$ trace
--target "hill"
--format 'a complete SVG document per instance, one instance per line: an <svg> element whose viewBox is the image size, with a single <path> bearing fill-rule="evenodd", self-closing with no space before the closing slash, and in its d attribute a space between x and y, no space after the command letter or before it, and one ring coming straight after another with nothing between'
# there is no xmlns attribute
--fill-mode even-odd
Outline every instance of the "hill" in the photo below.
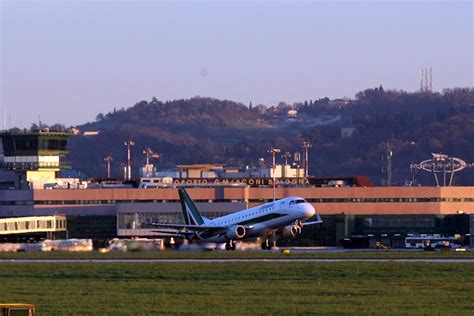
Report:
<svg viewBox="0 0 474 316"><path fill-rule="evenodd" d="M140 101L131 107L97 115L97 120L77 127L81 131L100 131L98 136L75 136L70 139L71 154L66 158L72 162L74 168L95 176L104 176L106 170L103 158L111 153L113 157L112 169L113 175L121 178L126 160L125 140L131 138L135 143L132 149L133 174L137 176L137 167L144 164L145 156L141 153L147 146L163 155L155 164L160 167L173 167L178 164L199 163L221 163L233 166L257 165L261 156L270 163L270 156L266 151L272 146L291 153L301 151L301 141L307 140L314 144L310 154L310 173L318 176L355 175L368 175L376 183L383 183L385 178L387 144L389 140L393 156L393 177L396 184L402 185L411 179L409 164L430 158L432 153L441 152L474 162L474 89L469 88L446 90L441 93L409 93L401 91L386 91L381 87L359 92L354 100L340 99L336 100L322 99L306 101L289 105L282 102L277 106L270 107L246 105L226 100L200 97L163 102L154 98L150 101ZM474 184L474 169L459 174L457 184ZM419 179L425 184L432 184L431 175L419 173Z"/></svg>

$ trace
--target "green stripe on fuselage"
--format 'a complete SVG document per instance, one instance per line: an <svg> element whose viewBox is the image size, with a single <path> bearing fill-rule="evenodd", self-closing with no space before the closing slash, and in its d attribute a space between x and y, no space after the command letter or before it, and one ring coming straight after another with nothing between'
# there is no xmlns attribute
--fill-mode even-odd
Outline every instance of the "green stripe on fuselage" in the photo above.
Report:
<svg viewBox="0 0 474 316"><path fill-rule="evenodd" d="M268 214L251 219L238 223L231 225L239 225L248 226L253 225L264 222L270 220L282 217L287 215L289 214L270 213L272 214ZM203 232L198 233L198 234L200 238L205 239L225 234L225 230L218 228L220 229L210 229ZM231 227L230 224L229 227Z"/></svg>
<svg viewBox="0 0 474 316"><path fill-rule="evenodd" d="M282 217L288 215L286 214L275 213L272 213L268 214L254 218L238 223L238 225L252 225L264 222L270 220Z"/></svg>

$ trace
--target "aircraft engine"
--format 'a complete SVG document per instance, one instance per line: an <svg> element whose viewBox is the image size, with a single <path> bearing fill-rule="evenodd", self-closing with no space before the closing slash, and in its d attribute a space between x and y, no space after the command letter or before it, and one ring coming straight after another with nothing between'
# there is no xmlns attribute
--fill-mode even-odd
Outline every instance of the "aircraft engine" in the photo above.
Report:
<svg viewBox="0 0 474 316"><path fill-rule="evenodd" d="M281 234L282 234L283 237L295 237L301 234L301 228L300 226L296 224L292 224L285 227L284 228Z"/></svg>
<svg viewBox="0 0 474 316"><path fill-rule="evenodd" d="M239 225L235 225L227 229L226 236L226 237L231 240L240 239L244 237L246 233L246 230L244 226Z"/></svg>

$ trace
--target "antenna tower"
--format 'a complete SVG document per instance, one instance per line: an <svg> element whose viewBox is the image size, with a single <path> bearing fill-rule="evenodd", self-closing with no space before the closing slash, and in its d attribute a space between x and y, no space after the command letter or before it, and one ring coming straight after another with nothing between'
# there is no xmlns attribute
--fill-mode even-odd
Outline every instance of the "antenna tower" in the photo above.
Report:
<svg viewBox="0 0 474 316"><path fill-rule="evenodd" d="M432 80L433 80L432 72L432 68L431 67L429 68L421 68L421 73L420 88L420 92L432 92L433 90Z"/></svg>
<svg viewBox="0 0 474 316"><path fill-rule="evenodd" d="M428 68L426 68L424 72L425 73L424 84L425 82L424 91L427 92L429 91L429 83Z"/></svg>
<svg viewBox="0 0 474 316"><path fill-rule="evenodd" d="M424 90L424 70L425 69L421 68L421 73L420 88L420 92L423 92Z"/></svg>
<svg viewBox="0 0 474 316"><path fill-rule="evenodd" d="M429 91L431 92L433 91L432 80L433 76L432 78L432 69L430 66L429 73Z"/></svg>

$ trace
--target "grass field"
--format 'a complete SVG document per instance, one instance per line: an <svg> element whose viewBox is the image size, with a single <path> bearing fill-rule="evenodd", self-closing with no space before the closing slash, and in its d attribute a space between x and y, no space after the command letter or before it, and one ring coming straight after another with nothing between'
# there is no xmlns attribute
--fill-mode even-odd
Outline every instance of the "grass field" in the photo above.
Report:
<svg viewBox="0 0 474 316"><path fill-rule="evenodd" d="M295 258L331 258L354 259L373 259L386 258L390 259L407 258L437 258L435 259L448 258L454 259L463 258L474 258L474 251L460 252L444 252L438 251L434 252L416 251L388 251L380 250L378 251L333 252L325 252L303 253L293 252L287 255L280 252L254 251L237 251L233 252L221 251L172 251L150 252L130 252L124 253L120 252L100 253L96 252L84 253L50 252L22 252L16 253L0 252L0 259L45 258L45 259L66 258L81 258L86 259L91 258L95 259L100 258L134 258L138 259L157 258L284 258L288 257Z"/></svg>
<svg viewBox="0 0 474 316"><path fill-rule="evenodd" d="M253 314L418 314L474 315L474 306L472 295L474 291L474 263L371 263L367 262L347 263L277 263L262 262L248 263L230 263L74 263L0 263L0 303L11 302L26 302L36 304L38 315L61 314L83 315L88 314L112 315L127 314L141 315L154 314L214 314L218 315Z"/></svg>

